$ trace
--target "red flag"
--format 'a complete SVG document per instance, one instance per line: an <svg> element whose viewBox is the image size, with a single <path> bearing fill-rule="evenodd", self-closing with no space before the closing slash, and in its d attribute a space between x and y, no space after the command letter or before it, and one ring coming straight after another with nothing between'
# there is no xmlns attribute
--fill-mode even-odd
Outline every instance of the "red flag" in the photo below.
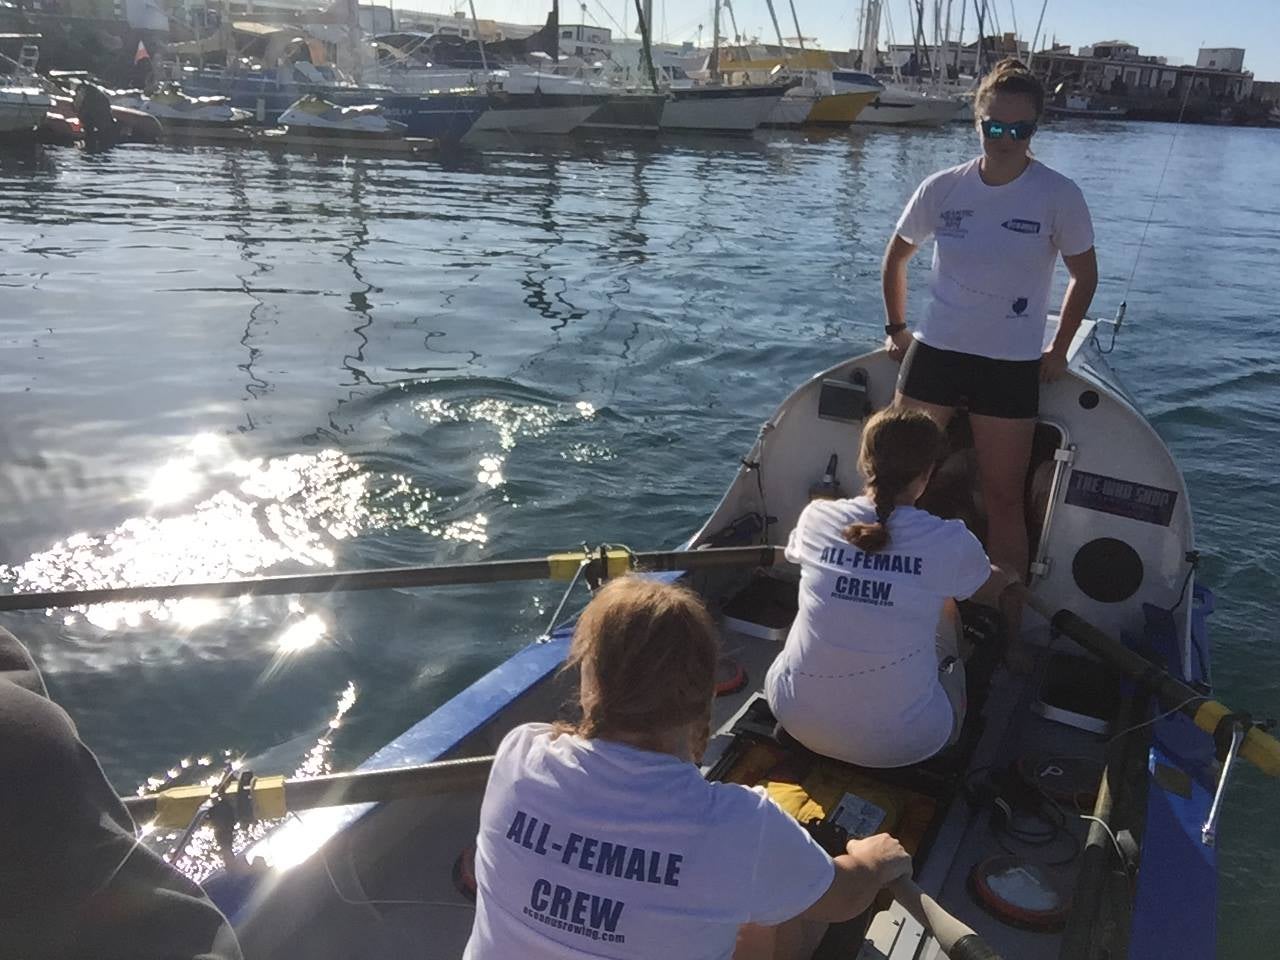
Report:
<svg viewBox="0 0 1280 960"><path fill-rule="evenodd" d="M146 48L143 41L139 40L133 63L135 64L139 63L142 60L151 58Z"/></svg>

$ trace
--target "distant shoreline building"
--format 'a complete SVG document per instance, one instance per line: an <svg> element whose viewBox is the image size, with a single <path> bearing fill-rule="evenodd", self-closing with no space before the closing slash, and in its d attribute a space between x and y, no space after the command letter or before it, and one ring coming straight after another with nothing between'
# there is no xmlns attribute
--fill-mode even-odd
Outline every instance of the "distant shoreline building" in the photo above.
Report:
<svg viewBox="0 0 1280 960"><path fill-rule="evenodd" d="M1199 99L1221 101L1242 101L1251 98L1254 74L1243 69L1245 51L1241 48L1202 48L1194 66L1168 64L1168 57L1140 55L1138 46L1114 39L1081 47L1076 54L1064 45L1036 52L1032 61L1033 69L1050 89L1063 82L1079 93L1111 95L1133 99L1181 98L1185 95Z"/></svg>

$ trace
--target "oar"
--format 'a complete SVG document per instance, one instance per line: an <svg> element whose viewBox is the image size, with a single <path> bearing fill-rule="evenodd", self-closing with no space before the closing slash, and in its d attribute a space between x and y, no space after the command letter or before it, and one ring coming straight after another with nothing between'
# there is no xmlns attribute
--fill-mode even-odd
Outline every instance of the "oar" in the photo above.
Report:
<svg viewBox="0 0 1280 960"><path fill-rule="evenodd" d="M273 776L252 778L247 805L252 816L261 819L277 819L292 811L367 802L386 802L485 787L494 756L482 756L403 767L351 772L300 779ZM901 879L888 887L898 901L932 934L949 960L997 960L1001 959L972 929L951 915L909 879ZM202 804L210 797L211 787L201 785L171 788L152 795L121 798L135 821L161 828L186 828ZM239 783L232 782L223 796L239 807Z"/></svg>
<svg viewBox="0 0 1280 960"><path fill-rule="evenodd" d="M369 802L386 802L485 787L493 756L481 757L441 761L418 765L367 771L353 771L307 778L289 779L279 775L253 778L249 786L248 813L252 819L277 819L292 811ZM188 825L200 807L210 796L211 788L203 784L169 788L154 794L121 798L136 822L153 824L157 827L178 829ZM233 781L224 794L235 806L240 807L239 784Z"/></svg>
<svg viewBox="0 0 1280 960"><path fill-rule="evenodd" d="M1154 663L1115 640L1076 614L1066 609L1056 610L1043 600L1032 595L1026 595L1027 603L1049 621L1053 627L1073 640L1088 651L1106 660L1152 692L1164 710L1180 712L1187 716L1203 731L1213 734L1222 718L1234 712L1218 701L1207 698ZM1258 727L1249 727L1238 752L1262 771L1272 776L1280 776L1280 741Z"/></svg>
<svg viewBox="0 0 1280 960"><path fill-rule="evenodd" d="M973 930L944 909L932 898L927 895L909 878L903 878L889 885L890 891L898 901L937 941L943 954L951 960L1000 960L1000 956Z"/></svg>
<svg viewBox="0 0 1280 960"><path fill-rule="evenodd" d="M545 579L571 581L585 561L588 574L606 579L636 569L656 571L681 571L736 566L772 566L782 551L772 546L746 546L633 553L628 550L615 548L592 553L561 553L535 558L320 573L210 582L72 590L0 596L0 611L35 610L114 602L158 601L185 598L220 598L435 586Z"/></svg>

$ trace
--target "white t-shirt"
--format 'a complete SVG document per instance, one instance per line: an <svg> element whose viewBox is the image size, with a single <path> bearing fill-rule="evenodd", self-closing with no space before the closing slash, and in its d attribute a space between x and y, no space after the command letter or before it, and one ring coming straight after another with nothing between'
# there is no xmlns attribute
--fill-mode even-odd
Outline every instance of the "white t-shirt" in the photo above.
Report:
<svg viewBox="0 0 1280 960"><path fill-rule="evenodd" d="M875 523L875 507L867 497L811 502L804 510L786 548L786 558L802 566L798 610L784 648L766 676L765 691L772 710L789 733L815 752L867 767L896 767L918 762L938 752L950 737L954 714L939 679L935 635L944 599L969 597L987 580L991 567L981 544L960 520L944 520L914 507L897 507L888 518L889 542L883 550L867 554L844 539L841 531L850 523Z"/></svg>
<svg viewBox="0 0 1280 960"><path fill-rule="evenodd" d="M760 792L738 785L707 782L694 764L610 741L559 734L546 724L526 724L511 731L499 746L482 806L476 857L478 893L475 923L463 960L572 960L576 958L634 958L638 960L729 960L741 923L777 924L801 913L826 893L835 875L832 861L795 820Z"/></svg>
<svg viewBox="0 0 1280 960"><path fill-rule="evenodd" d="M917 246L935 238L928 307L913 336L932 347L1008 360L1039 360L1043 350L1050 289L1058 255L1072 256L1086 252L1094 245L1092 222L1082 192L1072 180L1033 160L1018 178L1007 184L993 187L983 182L976 159L930 176L917 188L898 221L895 233Z"/></svg>

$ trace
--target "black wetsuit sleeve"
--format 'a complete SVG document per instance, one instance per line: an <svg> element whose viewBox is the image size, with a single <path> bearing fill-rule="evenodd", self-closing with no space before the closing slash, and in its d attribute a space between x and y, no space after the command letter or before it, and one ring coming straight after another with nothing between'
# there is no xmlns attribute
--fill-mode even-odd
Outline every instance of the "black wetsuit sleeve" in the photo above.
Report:
<svg viewBox="0 0 1280 960"><path fill-rule="evenodd" d="M134 824L111 787L94 755L80 740L69 715L45 697L43 683L25 651L12 635L0 628L0 840L0 957L42 960L242 960L231 926L200 888L135 840Z"/></svg>

